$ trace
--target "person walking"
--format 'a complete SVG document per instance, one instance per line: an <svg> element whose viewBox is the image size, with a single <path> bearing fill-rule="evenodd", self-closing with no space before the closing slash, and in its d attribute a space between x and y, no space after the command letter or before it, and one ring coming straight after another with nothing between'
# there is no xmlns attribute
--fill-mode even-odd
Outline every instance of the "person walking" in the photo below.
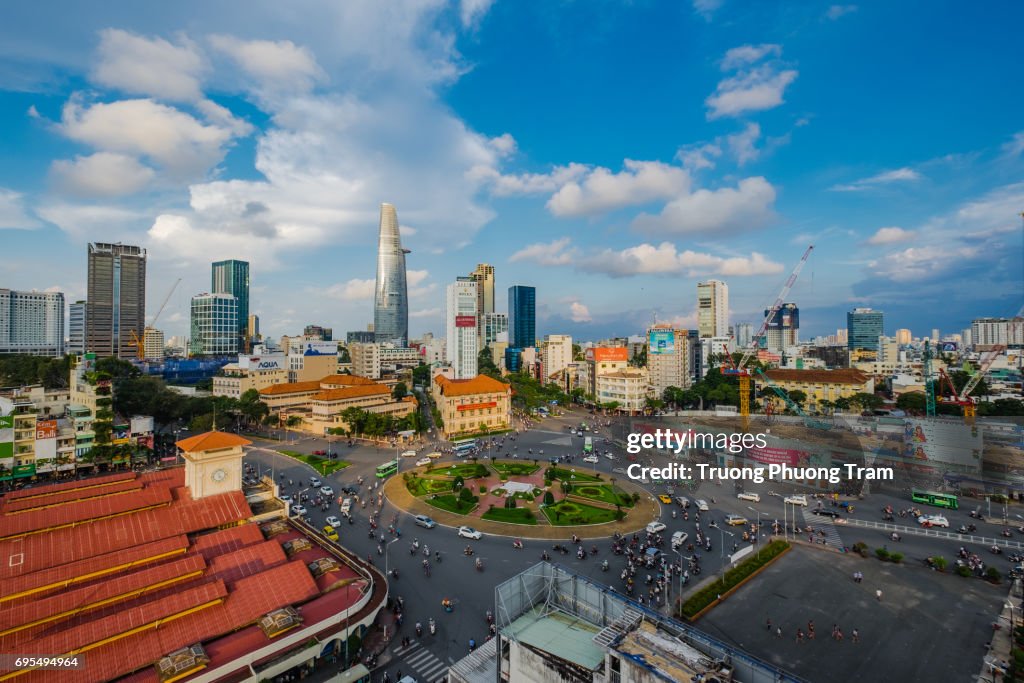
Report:
<svg viewBox="0 0 1024 683"><path fill-rule="evenodd" d="M776 637L779 639L783 638L782 637L782 631L781 627L777 627L776 630Z"/></svg>
<svg viewBox="0 0 1024 683"><path fill-rule="evenodd" d="M858 643L859 641L859 633L858 629L854 628L852 631L852 642L854 643Z"/></svg>
<svg viewBox="0 0 1024 683"><path fill-rule="evenodd" d="M766 620L767 630L770 632L772 628L772 624L771 619L769 616Z"/></svg>
<svg viewBox="0 0 1024 683"><path fill-rule="evenodd" d="M807 634L808 640L814 640L815 636L814 623L812 619L808 623L808 629Z"/></svg>
<svg viewBox="0 0 1024 683"><path fill-rule="evenodd" d="M882 590L878 588L875 592L876 597L877 601L881 602L882 600Z"/></svg>

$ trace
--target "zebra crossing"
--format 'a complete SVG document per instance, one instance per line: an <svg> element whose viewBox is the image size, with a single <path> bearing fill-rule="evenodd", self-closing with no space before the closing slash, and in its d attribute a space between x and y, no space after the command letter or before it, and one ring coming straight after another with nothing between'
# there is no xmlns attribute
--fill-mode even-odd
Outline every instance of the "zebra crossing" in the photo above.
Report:
<svg viewBox="0 0 1024 683"><path fill-rule="evenodd" d="M391 650L395 657L401 659L404 665L411 667L418 674L417 679L425 683L444 683L447 677L448 665L421 645L419 641L414 640L408 647L398 647Z"/></svg>
<svg viewBox="0 0 1024 683"><path fill-rule="evenodd" d="M825 541L831 548L843 548L843 543L832 518L815 515L805 515L802 528L811 528L814 536L814 543Z"/></svg>

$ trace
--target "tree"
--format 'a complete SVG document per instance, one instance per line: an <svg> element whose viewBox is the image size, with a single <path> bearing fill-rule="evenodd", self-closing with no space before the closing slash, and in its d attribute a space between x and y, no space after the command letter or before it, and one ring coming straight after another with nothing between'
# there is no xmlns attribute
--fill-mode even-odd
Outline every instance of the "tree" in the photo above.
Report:
<svg viewBox="0 0 1024 683"><path fill-rule="evenodd" d="M858 392L850 397L850 402L851 406L856 406L865 411L872 412L883 405L884 401L882 398L876 395L863 392Z"/></svg>
<svg viewBox="0 0 1024 683"><path fill-rule="evenodd" d="M454 476L452 487L453 485L453 490L458 490L463 488L465 484L464 479L461 475Z"/></svg>
<svg viewBox="0 0 1024 683"><path fill-rule="evenodd" d="M545 506L549 506L554 504L554 495L549 491L545 491L543 498L543 502Z"/></svg>
<svg viewBox="0 0 1024 683"><path fill-rule="evenodd" d="M807 395L804 391L800 390L793 390L788 392L790 399L802 409L807 400Z"/></svg>
<svg viewBox="0 0 1024 683"><path fill-rule="evenodd" d="M508 495L505 499L505 509L515 509L517 505L516 504L516 498L512 495Z"/></svg>
<svg viewBox="0 0 1024 683"><path fill-rule="evenodd" d="M646 345L635 352L632 358L630 359L629 364L635 367L646 367L648 360L648 353Z"/></svg>
<svg viewBox="0 0 1024 683"><path fill-rule="evenodd" d="M486 435L489 431L489 426L484 422L480 422L478 428L480 433Z"/></svg>
<svg viewBox="0 0 1024 683"><path fill-rule="evenodd" d="M404 399L409 393L407 386L404 382L398 382L395 386L392 392L392 397L397 401Z"/></svg>
<svg viewBox="0 0 1024 683"><path fill-rule="evenodd" d="M466 503L473 503L476 499L471 490L468 488L463 487L460 491L459 496L460 500Z"/></svg>
<svg viewBox="0 0 1024 683"><path fill-rule="evenodd" d="M340 346L338 353L338 363L351 363L351 358L350 353L348 348L344 346Z"/></svg>
<svg viewBox="0 0 1024 683"><path fill-rule="evenodd" d="M431 376L431 366L421 362L417 367L413 368L412 374L413 376L413 383L416 385L420 385L425 387L429 387Z"/></svg>
<svg viewBox="0 0 1024 683"><path fill-rule="evenodd" d="M906 392L899 395L896 400L896 407L908 413L915 414L922 414L926 412L927 404L927 399L924 392Z"/></svg>
<svg viewBox="0 0 1024 683"><path fill-rule="evenodd" d="M478 373L490 376L498 379L502 378L500 370L494 362L493 355L489 344L481 350L478 355Z"/></svg>
<svg viewBox="0 0 1024 683"><path fill-rule="evenodd" d="M581 345L573 343L572 347L573 361L583 361L585 358Z"/></svg>
<svg viewBox="0 0 1024 683"><path fill-rule="evenodd" d="M265 402L261 402L258 390L254 389L249 389L239 398L238 408L241 415L249 425L258 424L263 418L269 414L269 409Z"/></svg>

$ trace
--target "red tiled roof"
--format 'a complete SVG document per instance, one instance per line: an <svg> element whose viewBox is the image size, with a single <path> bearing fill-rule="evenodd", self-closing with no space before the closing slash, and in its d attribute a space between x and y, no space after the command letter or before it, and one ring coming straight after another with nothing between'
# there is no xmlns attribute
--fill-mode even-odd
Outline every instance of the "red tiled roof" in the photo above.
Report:
<svg viewBox="0 0 1024 683"><path fill-rule="evenodd" d="M103 497L141 490L143 486L142 482L136 479L128 479L93 487L72 489L39 495L34 497L0 501L0 514L9 514L43 507L64 505Z"/></svg>
<svg viewBox="0 0 1024 683"><path fill-rule="evenodd" d="M437 375L434 380L441 388L441 393L446 396L468 396L481 394L506 393L510 392L510 385L506 384L486 375L480 375L471 379L452 380L442 375Z"/></svg>
<svg viewBox="0 0 1024 683"><path fill-rule="evenodd" d="M390 396L391 391L387 386L379 384L374 384L370 385L361 385L335 389L329 389L321 391L309 398L312 401L321 401L325 402L338 401L349 399L383 395Z"/></svg>
<svg viewBox="0 0 1024 683"><path fill-rule="evenodd" d="M148 488L131 495L87 500L72 506L64 506L24 512L12 515L8 514L0 518L0 539L45 530L132 512L163 505L169 505L171 501L170 491L165 488Z"/></svg>
<svg viewBox="0 0 1024 683"><path fill-rule="evenodd" d="M176 442L177 447L186 452L197 452L231 448L237 446L243 446L252 445L251 441L235 434L218 431L212 431L193 436Z"/></svg>
<svg viewBox="0 0 1024 683"><path fill-rule="evenodd" d="M15 500L53 493L78 489L95 487L114 482L132 480L136 479L136 472L124 472L77 481L37 486L8 493L4 496L4 500Z"/></svg>
<svg viewBox="0 0 1024 683"><path fill-rule="evenodd" d="M214 557L228 553L237 549L265 541L264 537L257 524L246 524L199 535L194 539L190 550L199 553L208 561Z"/></svg>
<svg viewBox="0 0 1024 683"><path fill-rule="evenodd" d="M864 384L870 377L859 370L850 368L841 368L832 370L802 369L772 369L765 372L769 379L776 381L784 381L829 384L852 384L857 385ZM755 376L755 380L760 379Z"/></svg>
<svg viewBox="0 0 1024 683"><path fill-rule="evenodd" d="M306 381L298 382L277 384L261 389L259 393L265 396L272 396L292 394L312 393L320 390L320 381Z"/></svg>
<svg viewBox="0 0 1024 683"><path fill-rule="evenodd" d="M372 379L363 376L344 374L335 374L322 378L319 382L320 386L324 388L331 388L339 386L373 385L378 383Z"/></svg>

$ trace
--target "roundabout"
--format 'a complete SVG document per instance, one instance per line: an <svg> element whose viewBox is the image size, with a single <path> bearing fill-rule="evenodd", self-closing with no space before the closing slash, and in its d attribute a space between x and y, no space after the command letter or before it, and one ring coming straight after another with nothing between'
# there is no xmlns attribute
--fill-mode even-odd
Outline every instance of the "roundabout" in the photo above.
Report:
<svg viewBox="0 0 1024 683"><path fill-rule="evenodd" d="M652 495L626 478L569 466L558 466L535 460L499 459L495 457L437 462L413 468L389 477L383 484L382 493L396 508L413 515L427 515L440 525L451 527L470 526L486 534L516 538L560 540L575 534L585 540L638 532L660 516L660 506Z"/></svg>

